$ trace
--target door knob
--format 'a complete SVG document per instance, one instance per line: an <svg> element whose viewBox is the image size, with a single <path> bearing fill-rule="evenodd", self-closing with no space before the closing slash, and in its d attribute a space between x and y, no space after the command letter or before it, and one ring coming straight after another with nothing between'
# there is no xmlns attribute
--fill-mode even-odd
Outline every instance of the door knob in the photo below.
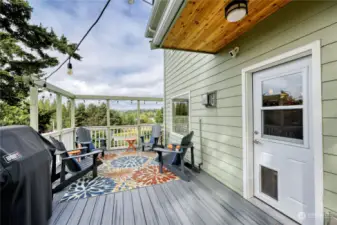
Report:
<svg viewBox="0 0 337 225"><path fill-rule="evenodd" d="M259 134L259 132L255 130L254 133L254 134L258 135L256 134Z"/></svg>
<svg viewBox="0 0 337 225"><path fill-rule="evenodd" d="M260 144L262 143L258 140L256 139L252 142L255 144Z"/></svg>

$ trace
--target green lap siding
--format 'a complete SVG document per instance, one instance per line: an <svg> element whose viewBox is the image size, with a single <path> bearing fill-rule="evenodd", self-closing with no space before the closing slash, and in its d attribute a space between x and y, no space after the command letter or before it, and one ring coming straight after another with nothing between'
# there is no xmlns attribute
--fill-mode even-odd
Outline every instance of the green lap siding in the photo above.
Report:
<svg viewBox="0 0 337 225"><path fill-rule="evenodd" d="M202 168L217 179L240 194L243 192L242 169L242 140L241 69L293 49L310 43L316 40L321 40L322 46L322 85L323 131L324 185L324 206L327 211L337 212L337 15L337 1L300 1L291 3L253 28L253 30L245 34L216 55L166 50L165 54L165 77L164 81L165 109L165 123L168 142L180 142L180 137L171 133L171 98L180 93L190 92L191 100L190 125L195 134L194 140L196 154L196 163L204 162ZM217 108L205 108L201 103L201 95L211 91L217 91ZM239 45L240 51L236 59L232 59L228 54L228 50ZM202 122L201 129L199 123L200 118Z"/></svg>

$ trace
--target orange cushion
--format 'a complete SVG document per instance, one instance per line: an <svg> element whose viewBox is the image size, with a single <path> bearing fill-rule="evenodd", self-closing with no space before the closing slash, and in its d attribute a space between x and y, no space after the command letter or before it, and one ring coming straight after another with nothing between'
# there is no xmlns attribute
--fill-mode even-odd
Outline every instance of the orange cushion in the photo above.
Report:
<svg viewBox="0 0 337 225"><path fill-rule="evenodd" d="M167 148L173 150L173 145L172 144L168 144ZM178 145L177 144L176 149L180 149L180 146Z"/></svg>

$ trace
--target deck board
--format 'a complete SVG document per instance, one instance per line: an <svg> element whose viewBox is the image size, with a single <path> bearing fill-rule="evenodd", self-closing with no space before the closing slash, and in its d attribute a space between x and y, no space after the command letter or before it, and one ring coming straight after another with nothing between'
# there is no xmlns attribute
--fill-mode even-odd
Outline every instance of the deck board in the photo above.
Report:
<svg viewBox="0 0 337 225"><path fill-rule="evenodd" d="M177 215L174 209L169 200L165 194L160 186L161 185L157 185L153 187L153 189L155 192L167 217L169 224L182 225L185 223L182 223L180 219Z"/></svg>
<svg viewBox="0 0 337 225"><path fill-rule="evenodd" d="M111 195L107 195L106 197L105 206L104 204L102 223L100 224L106 224L111 225L113 220L114 204L114 199L115 195L113 194L109 194Z"/></svg>
<svg viewBox="0 0 337 225"><path fill-rule="evenodd" d="M154 191L153 187L150 187L145 189L147 192L153 206L153 207L155 214L156 217L159 224L164 225L170 225L170 224L165 213L164 209L163 209L155 192Z"/></svg>
<svg viewBox="0 0 337 225"><path fill-rule="evenodd" d="M156 217L155 212L152 205L149 197L145 188L140 188L138 189L140 197L142 202L143 208L144 213L146 222L147 225L154 225L159 224L159 222Z"/></svg>
<svg viewBox="0 0 337 225"><path fill-rule="evenodd" d="M125 191L121 193L123 193L123 197L124 215L124 224L133 225L135 224L134 214L133 205L132 196L130 191Z"/></svg>
<svg viewBox="0 0 337 225"><path fill-rule="evenodd" d="M88 200L83 212L80 220L79 225L85 225L90 224L90 221L92 217L96 203L99 199L100 198L88 198Z"/></svg>
<svg viewBox="0 0 337 225"><path fill-rule="evenodd" d="M195 197L199 199L210 209L215 217L219 217L223 220L223 224L237 225L241 225L242 224L234 215L230 213L228 209L223 207L213 198L206 192L204 191L200 188L196 188L197 186L192 182L188 183L183 186L188 189L191 193L195 195Z"/></svg>
<svg viewBox="0 0 337 225"><path fill-rule="evenodd" d="M176 202L177 201L179 203L182 209L182 213L183 211L189 219L192 224L197 225L203 225L205 224L199 215L193 210L194 206L190 205L187 201L185 197L182 195L181 195L180 191L176 189L176 187L170 185L170 183L167 183L167 185L163 186L163 189L165 189L166 193L171 193L171 196L174 196ZM185 182L183 181L177 181L180 182Z"/></svg>
<svg viewBox="0 0 337 225"><path fill-rule="evenodd" d="M115 192L114 205L113 221L112 225L123 225L124 221L123 204L123 194L122 192L118 192L116 194Z"/></svg>
<svg viewBox="0 0 337 225"><path fill-rule="evenodd" d="M57 221L58 224L67 224L67 223L73 212L78 202L78 200L73 201L69 202L69 204L62 203L65 205L66 205L62 214Z"/></svg>
<svg viewBox="0 0 337 225"><path fill-rule="evenodd" d="M182 224L186 225L193 224L189 218L186 214L179 202L176 198L174 194L167 188L166 184L161 186L160 187L167 198L172 205L173 208L177 216L182 222Z"/></svg>
<svg viewBox="0 0 337 225"><path fill-rule="evenodd" d="M244 199L239 195L233 191L228 188L224 188L222 184L214 179L214 178L203 172L194 178L194 182L197 187L203 188L207 190L210 194L215 193L216 197L215 198L222 204L227 208L232 209L232 213L233 212L241 219L245 225L246 223L262 225L277 224L277 221L258 208L248 201ZM206 188L205 184L209 184Z"/></svg>
<svg viewBox="0 0 337 225"><path fill-rule="evenodd" d="M189 205L193 205L193 211L198 214L205 224L212 224L216 225L216 224L220 225L224 222L220 219L216 217L209 211L208 210L199 199L196 199L192 193L188 191L184 188L185 184L185 182L183 182L177 183L179 182L174 183L172 182L171 186L175 189L179 191L181 194L186 200Z"/></svg>
<svg viewBox="0 0 337 225"><path fill-rule="evenodd" d="M276 225L281 224L246 200L205 173L193 176L189 183L182 180L177 181L173 181L163 184L104 195L85 199L75 200L59 203L62 195L54 196L53 209L53 213L48 225L96 225L100 224L115 225L155 225L159 224L168 225L173 224L177 225L181 224L188 225L219 224L238 225L245 224L252 225L256 224L263 225L271 224Z"/></svg>
<svg viewBox="0 0 337 225"><path fill-rule="evenodd" d="M90 224L91 225L100 225L102 220L104 208L105 203L106 199L106 195L101 196L97 197L97 200L95 205L94 210L91 217Z"/></svg>
<svg viewBox="0 0 337 225"><path fill-rule="evenodd" d="M133 201L134 217L135 221L137 221L137 225L146 225L145 218L145 217L141 200L137 189L131 191L132 201Z"/></svg>
<svg viewBox="0 0 337 225"><path fill-rule="evenodd" d="M88 199L79 199L77 203L75 208L71 216L68 221L67 225L71 225L76 224L76 225L78 224L80 220L84 209L87 203ZM63 202L65 203L60 203L63 204L70 204L70 202ZM61 225L60 220L59 220L57 224L57 225Z"/></svg>

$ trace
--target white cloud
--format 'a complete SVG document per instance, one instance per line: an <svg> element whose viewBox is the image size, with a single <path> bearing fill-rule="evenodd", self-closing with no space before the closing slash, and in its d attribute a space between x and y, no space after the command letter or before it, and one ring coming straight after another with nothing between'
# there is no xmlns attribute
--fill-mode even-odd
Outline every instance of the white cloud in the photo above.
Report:
<svg viewBox="0 0 337 225"><path fill-rule="evenodd" d="M150 7L140 1L136 1L137 5L129 6L126 0L112 0L101 20L84 41L80 47L79 53L83 58L81 62L72 60L74 75L69 77L66 73L66 66L62 68L53 76L47 81L66 90L77 94L137 96L151 96L159 97L163 95L163 55L161 50L153 51L150 50L148 41L144 37L145 28L150 11ZM97 17L104 5L106 1L57 1L30 1L34 9L31 20L35 23L41 23L45 26L52 27L57 34L64 34L72 42L78 42ZM53 52L52 55L58 56L61 62L67 57ZM47 73L53 70L48 68Z"/></svg>

